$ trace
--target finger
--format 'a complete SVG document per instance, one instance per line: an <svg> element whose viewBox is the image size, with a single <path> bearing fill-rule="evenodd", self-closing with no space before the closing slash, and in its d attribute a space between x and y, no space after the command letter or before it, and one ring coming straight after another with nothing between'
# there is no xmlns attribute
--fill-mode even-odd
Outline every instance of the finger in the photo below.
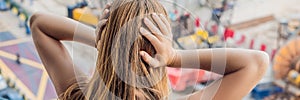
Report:
<svg viewBox="0 0 300 100"><path fill-rule="evenodd" d="M107 9L105 9L99 19L99 20L106 19L109 17L109 12L111 12Z"/></svg>
<svg viewBox="0 0 300 100"><path fill-rule="evenodd" d="M165 35L169 33L167 28L165 24L161 19L155 12L153 15L152 13L152 16L155 21L158 25L160 30L161 30L162 34L164 34Z"/></svg>
<svg viewBox="0 0 300 100"><path fill-rule="evenodd" d="M97 25L97 27L102 28L104 25L105 27L105 25L108 20L106 19L102 19L104 20L100 20Z"/></svg>
<svg viewBox="0 0 300 100"><path fill-rule="evenodd" d="M142 58L149 66L154 67L154 68L159 67L159 62L148 54L148 53L144 51L140 51L140 54Z"/></svg>
<svg viewBox="0 0 300 100"><path fill-rule="evenodd" d="M111 3L108 3L106 4L104 9L110 9L111 5Z"/></svg>
<svg viewBox="0 0 300 100"><path fill-rule="evenodd" d="M163 58L164 57L159 54L155 54L155 57L153 57L157 60L155 61L158 61L159 65L156 66L158 67L162 67L168 65L166 64L167 60L166 62Z"/></svg>
<svg viewBox="0 0 300 100"><path fill-rule="evenodd" d="M96 29L95 34L99 34L98 33L105 25L108 20L106 19L99 21L96 27Z"/></svg>
<svg viewBox="0 0 300 100"><path fill-rule="evenodd" d="M102 14L99 18L100 20L103 19L107 19L109 17L109 13L111 5L111 3L107 3L105 6L105 7Z"/></svg>
<svg viewBox="0 0 300 100"><path fill-rule="evenodd" d="M96 41L96 49L99 50L100 49L102 44L101 45L100 41Z"/></svg>
<svg viewBox="0 0 300 100"><path fill-rule="evenodd" d="M171 27L169 22L163 14L158 15L160 16L160 17L167 27L169 31L171 31Z"/></svg>
<svg viewBox="0 0 300 100"><path fill-rule="evenodd" d="M146 63L150 65L151 61L151 59L153 59L149 54L144 51L141 51L139 52L142 58Z"/></svg>
<svg viewBox="0 0 300 100"><path fill-rule="evenodd" d="M106 24L107 20L108 19L103 19L105 20L102 20L98 23L95 33L97 37L96 36L96 40L99 40L100 38L100 34L101 36L100 31L101 33L103 29Z"/></svg>
<svg viewBox="0 0 300 100"><path fill-rule="evenodd" d="M140 33L150 41L150 42L154 47L155 48L157 49L159 47L160 43L159 39L157 38L147 30L145 28L141 27L140 29Z"/></svg>
<svg viewBox="0 0 300 100"><path fill-rule="evenodd" d="M144 21L146 25L154 35L159 36L163 35L162 34L160 30L147 18L145 18Z"/></svg>

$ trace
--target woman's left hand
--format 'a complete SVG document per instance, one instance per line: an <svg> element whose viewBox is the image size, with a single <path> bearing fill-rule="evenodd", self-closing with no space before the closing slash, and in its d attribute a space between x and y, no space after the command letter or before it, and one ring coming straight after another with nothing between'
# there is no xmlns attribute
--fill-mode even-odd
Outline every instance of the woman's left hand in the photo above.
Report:
<svg viewBox="0 0 300 100"><path fill-rule="evenodd" d="M103 12L102 15L100 15L99 21L96 27L96 32L95 30L96 38L96 46L97 48L98 41L100 38L101 34L99 34L103 32L102 31L106 24L107 20L109 16L111 4L109 3L105 5L107 6L105 7Z"/></svg>

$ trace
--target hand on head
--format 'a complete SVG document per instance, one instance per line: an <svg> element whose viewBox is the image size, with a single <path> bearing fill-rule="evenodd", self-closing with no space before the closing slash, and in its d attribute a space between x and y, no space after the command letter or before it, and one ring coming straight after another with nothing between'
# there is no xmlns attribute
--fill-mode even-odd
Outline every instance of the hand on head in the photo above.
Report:
<svg viewBox="0 0 300 100"><path fill-rule="evenodd" d="M149 20L148 18L144 18L144 22L148 28L150 30L148 30L145 28L141 27L140 29L140 33L149 40L154 47L156 51L155 57L151 57L148 53L144 51L140 51L140 54L145 62L149 64L150 66L155 67L162 67L172 65L174 62L177 54L175 49L172 46L172 41L173 37L170 24L165 16L161 14L160 15L153 13L155 14L151 14L151 16L154 20L154 23ZM158 26L157 28L154 24L155 22Z"/></svg>
<svg viewBox="0 0 300 100"><path fill-rule="evenodd" d="M102 33L102 31L106 25L107 20L109 16L111 4L109 2L104 9L102 13L102 15L100 15L98 24L97 24L95 33L96 35L96 43L95 47L97 48L98 41L100 38L100 33Z"/></svg>
<svg viewBox="0 0 300 100"><path fill-rule="evenodd" d="M156 68L157 67L161 67L165 66L172 65L177 54L176 55L176 51L172 46L172 41L173 37L170 24L167 19L165 15L159 14L160 15L153 13L155 14L151 14L151 16L154 20L154 22L151 22L148 18L144 18L144 22L150 31L145 28L141 27L140 29L140 33L149 40L154 47L156 51L155 57L151 57L148 53L144 51L140 51L140 55L142 56L143 60L151 66ZM109 16L111 4L108 3L104 9L103 13L102 14L99 19L98 26L97 24L95 35L96 33L96 46L97 48L98 41L100 38L100 32L101 34L104 27L105 27ZM158 26L158 27L154 25L155 22Z"/></svg>

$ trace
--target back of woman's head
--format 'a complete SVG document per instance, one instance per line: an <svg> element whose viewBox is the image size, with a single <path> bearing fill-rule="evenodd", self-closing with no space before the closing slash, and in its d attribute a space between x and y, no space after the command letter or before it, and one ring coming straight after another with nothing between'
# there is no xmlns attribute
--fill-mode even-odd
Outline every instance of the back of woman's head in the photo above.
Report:
<svg viewBox="0 0 300 100"><path fill-rule="evenodd" d="M168 95L168 91L166 72L165 68L152 68L144 62L139 54L139 51L143 50L147 52L152 55L156 54L155 53L155 49L148 40L140 35L139 31L140 27L145 26L143 22L143 18L148 17L151 21L152 19L149 15L152 13L162 14L166 16L168 15L162 5L156 0L115 0L112 4L110 10L111 11L106 25L102 33L99 33L100 37L97 41L98 56L97 60L96 69L93 76L83 91L84 96L80 96L80 98L93 99L99 99L103 100L110 99L153 99L157 100L160 99L164 99Z"/></svg>

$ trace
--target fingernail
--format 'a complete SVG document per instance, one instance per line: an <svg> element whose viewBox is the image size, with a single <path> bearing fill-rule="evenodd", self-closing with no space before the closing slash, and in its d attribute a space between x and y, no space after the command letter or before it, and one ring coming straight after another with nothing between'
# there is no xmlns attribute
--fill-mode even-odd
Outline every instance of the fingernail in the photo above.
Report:
<svg viewBox="0 0 300 100"><path fill-rule="evenodd" d="M98 27L102 27L103 25L103 24L107 23L108 19L103 19L99 21L97 25Z"/></svg>
<svg viewBox="0 0 300 100"><path fill-rule="evenodd" d="M105 23L109 20L107 19L103 19L103 23ZM100 22L101 23L102 25L102 22Z"/></svg>
<svg viewBox="0 0 300 100"><path fill-rule="evenodd" d="M145 23L149 23L151 21L147 18L148 17L144 18Z"/></svg>
<svg viewBox="0 0 300 100"><path fill-rule="evenodd" d="M110 10L106 9L104 10L105 14L109 12L109 11Z"/></svg>
<svg viewBox="0 0 300 100"><path fill-rule="evenodd" d="M162 14L158 14L163 17L165 16Z"/></svg>
<svg viewBox="0 0 300 100"><path fill-rule="evenodd" d="M105 25L108 21L106 18L104 21Z"/></svg>
<svg viewBox="0 0 300 100"><path fill-rule="evenodd" d="M141 34L145 34L146 30L142 27L140 29Z"/></svg>
<svg viewBox="0 0 300 100"><path fill-rule="evenodd" d="M142 56L144 56L144 52L143 53L142 51L138 53Z"/></svg>
<svg viewBox="0 0 300 100"><path fill-rule="evenodd" d="M159 16L155 13L153 13L153 17L157 17Z"/></svg>
<svg viewBox="0 0 300 100"><path fill-rule="evenodd" d="M110 3L105 4L108 6L109 6L112 4Z"/></svg>

